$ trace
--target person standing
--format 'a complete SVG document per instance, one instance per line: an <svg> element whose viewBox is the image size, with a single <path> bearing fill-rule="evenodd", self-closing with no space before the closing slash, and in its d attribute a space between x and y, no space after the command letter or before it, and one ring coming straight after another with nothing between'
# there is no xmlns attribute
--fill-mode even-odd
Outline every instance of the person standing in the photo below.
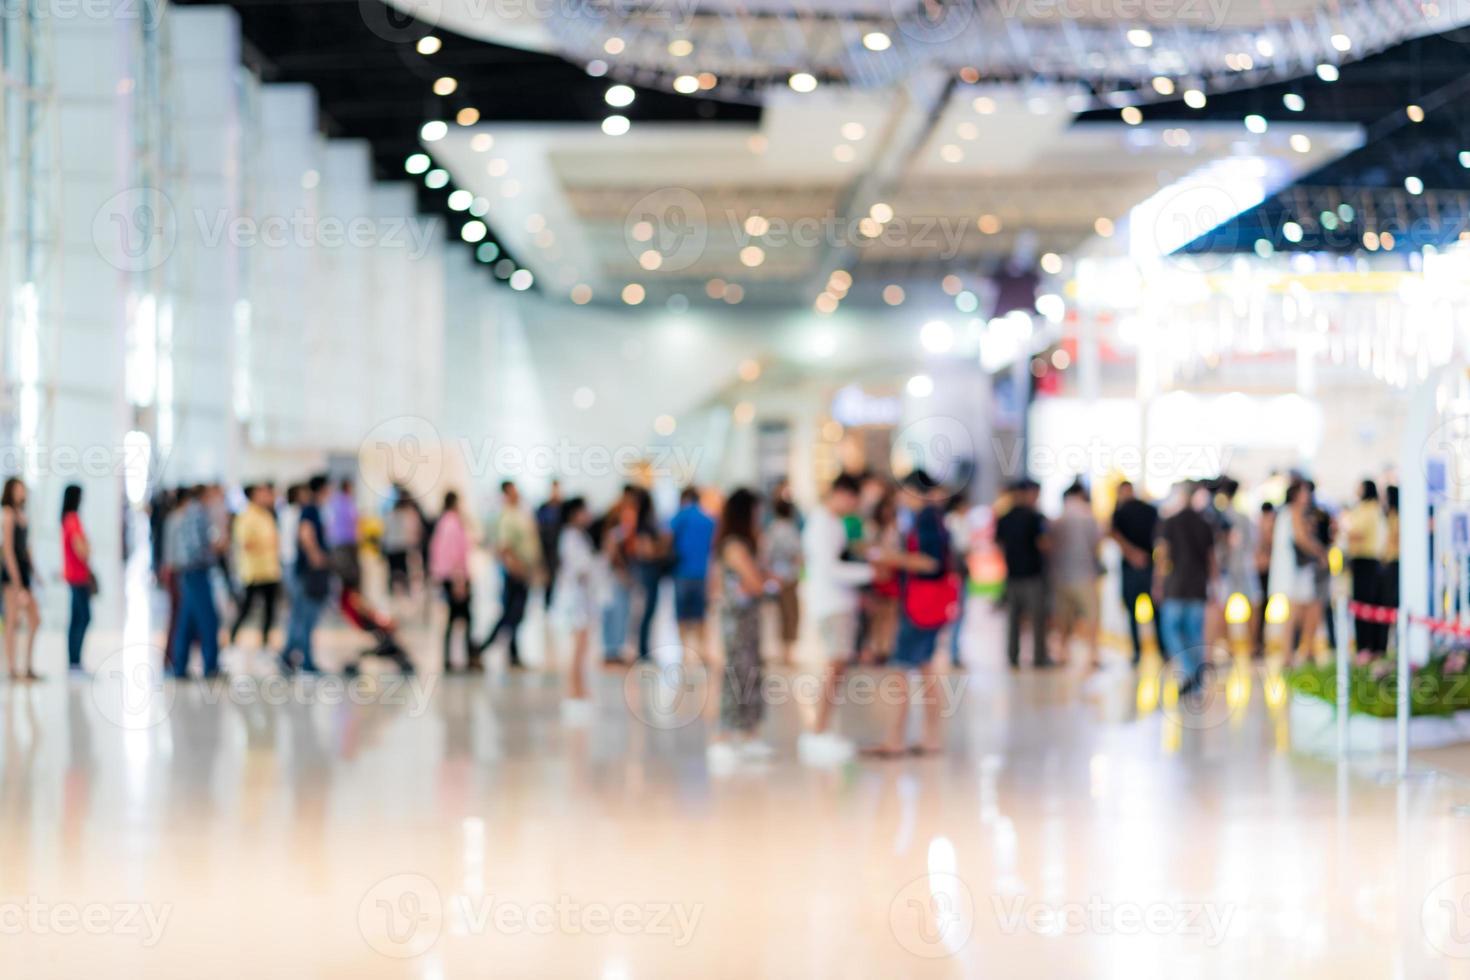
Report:
<svg viewBox="0 0 1470 980"><path fill-rule="evenodd" d="M524 616L532 582L541 562L539 537L533 516L522 507L518 489L512 480L501 483L503 505L496 523L495 544L497 557L501 566L503 585L500 617L489 635L477 647L481 655L505 632L508 637L508 664L511 669L522 669L517 633Z"/></svg>
<svg viewBox="0 0 1470 980"><path fill-rule="evenodd" d="M759 499L753 491L740 487L727 499L714 539L720 591L720 618L725 657L725 666L721 697L719 734L709 748L709 761L713 767L724 767L740 760L760 760L772 755L770 747L757 739L757 731L764 716L763 673L760 645L760 603L772 582L760 566Z"/></svg>
<svg viewBox="0 0 1470 980"><path fill-rule="evenodd" d="M1375 604L1382 570L1382 558L1386 533L1386 519L1380 503L1378 489L1373 480L1365 478L1360 485L1358 501L1348 512L1345 520L1349 569L1351 580L1351 595L1354 603ZM1354 618L1356 652L1376 654L1384 652L1376 647L1375 624L1363 618Z"/></svg>
<svg viewBox="0 0 1470 980"><path fill-rule="evenodd" d="M448 609L443 642L443 661L445 674L453 671L451 652L456 623L462 623L466 671L481 672L483 668L479 653L472 643L471 605L472 601L469 562L470 543L459 509L459 495L451 490L446 493L441 514L436 522L430 541L429 569L431 578L441 584Z"/></svg>
<svg viewBox="0 0 1470 980"><path fill-rule="evenodd" d="M238 553L237 566L244 591L229 637L230 646L235 645L240 631L251 610L258 604L261 608L261 644L263 648L269 645L281 580L280 544L274 509L274 490L267 482L247 487L248 503L234 521L234 542Z"/></svg>
<svg viewBox="0 0 1470 980"><path fill-rule="evenodd" d="M292 484L287 488L284 506L280 508L278 516L278 532L281 568L288 574L295 566L298 554L299 526L301 507L308 488L303 484Z"/></svg>
<svg viewBox="0 0 1470 980"><path fill-rule="evenodd" d="M70 593L70 617L68 629L68 662L70 671L79 672L84 668L82 654L85 637L91 618L91 601L96 590L96 579L90 567L90 546L80 519L79 511L83 490L78 484L70 484L64 489L61 512L61 524L63 567L63 577Z"/></svg>
<svg viewBox="0 0 1470 980"><path fill-rule="evenodd" d="M948 534L956 572L959 576L959 601L956 618L949 633L949 649L951 666L957 669L965 669L960 652L970 584L970 570L969 565L972 543L970 516L971 509L970 504L963 493L956 493L945 506L945 525Z"/></svg>
<svg viewBox="0 0 1470 980"><path fill-rule="evenodd" d="M880 560L901 570L900 623L888 674L882 682L889 692L883 701L894 706L884 742L864 749L862 754L879 758L893 758L907 754L932 755L942 752L942 705L936 694L934 658L940 632L953 620L958 601L948 536L939 502L942 490L924 470L914 470L902 481L903 503L912 519L899 552L882 554ZM909 674L916 672L922 677L917 695L924 705L921 742L909 749L905 743L910 694Z"/></svg>
<svg viewBox="0 0 1470 980"><path fill-rule="evenodd" d="M829 731L841 686L856 649L859 589L874 578L871 565L849 558L845 520L858 509L859 485L855 478L844 473L835 479L820 507L811 512L801 535L809 612L814 619L827 657L822 700L818 705L814 730L799 737L798 750L803 759L841 761L853 753L852 743Z"/></svg>
<svg viewBox="0 0 1470 980"><path fill-rule="evenodd" d="M1183 507L1162 522L1159 535L1159 564L1157 570L1163 600L1159 618L1159 628L1171 657L1177 665L1180 674L1179 695L1188 695L1200 687L1204 663L1205 611L1210 583L1215 574L1215 531L1201 512L1208 489L1188 483L1185 487Z"/></svg>
<svg viewBox="0 0 1470 980"><path fill-rule="evenodd" d="M666 571L670 548L668 537L659 527L651 495L646 489L638 488L635 492L637 516L633 546L633 566L643 599L638 634L638 660L647 662L651 659L652 632L660 595L660 586Z"/></svg>
<svg viewBox="0 0 1470 980"><path fill-rule="evenodd" d="M337 489L325 506L324 520L325 546L330 554L332 566L341 577L350 582L357 582L358 576L359 515L352 480L345 478L340 481Z"/></svg>
<svg viewBox="0 0 1470 980"><path fill-rule="evenodd" d="M1159 523L1158 510L1154 505L1138 496L1132 482L1124 481L1117 486L1115 507L1110 524L1110 535L1121 550L1120 576L1122 599L1129 622L1133 651L1132 664L1137 665L1141 659L1142 647L1137 614L1138 598L1151 592L1154 576L1154 545Z"/></svg>
<svg viewBox="0 0 1470 980"><path fill-rule="evenodd" d="M713 657L707 649L705 626L707 614L708 574L716 522L701 508L698 489L690 485L681 492L681 507L670 523L672 542L675 609L681 646L686 658L692 650L707 668L713 664Z"/></svg>
<svg viewBox="0 0 1470 980"><path fill-rule="evenodd" d="M775 499L772 507L774 515L764 536L766 566L778 584L777 603L782 666L791 666L794 661L795 648L799 637L801 608L798 587L802 569L802 543L796 508L787 495Z"/></svg>
<svg viewBox="0 0 1470 980"><path fill-rule="evenodd" d="M303 495L298 524L296 560L291 581L291 604L285 645L279 657L279 664L283 673L290 674L297 670L296 655L301 654L300 669L307 673L319 673L312 651L313 633L331 590L331 559L327 551L323 510L327 502L329 484L327 477L318 475L310 480Z"/></svg>
<svg viewBox="0 0 1470 980"><path fill-rule="evenodd" d="M899 600L901 588L900 578L896 569L884 565L877 568L867 599L869 612L865 638L868 646L864 656L867 662L880 665L886 662L893 651L899 627ZM891 555L900 549L902 540L899 528L897 499L895 494L887 492L874 508L872 521L866 531L870 547Z"/></svg>
<svg viewBox="0 0 1470 980"><path fill-rule="evenodd" d="M631 615L633 555L636 534L637 506L634 488L625 485L622 495L600 524L599 548L607 567L607 593L602 615L603 664L613 666L623 664Z"/></svg>
<svg viewBox="0 0 1470 980"><path fill-rule="evenodd" d="M0 563L0 582L3 586L4 602L4 637L7 664L12 681L33 681L41 679L34 669L34 646L40 626L39 608L33 592L33 568L28 538L28 520L25 510L28 494L26 486L19 478L11 477L5 483L0 495L0 531L3 535L3 559ZM27 632L22 669L18 669L16 655L17 635L23 623Z"/></svg>
<svg viewBox="0 0 1470 980"><path fill-rule="evenodd" d="M553 478L550 484L548 499L537 508L535 515L541 555L544 562L545 580L543 602L546 609L552 608L559 569L559 542L563 513L563 496L560 481Z"/></svg>
<svg viewBox="0 0 1470 980"><path fill-rule="evenodd" d="M420 515L406 488L399 486L394 501L385 517L382 544L388 575L388 592L390 596L397 592L412 596L416 577L414 566L421 549L423 525Z"/></svg>
<svg viewBox="0 0 1470 980"><path fill-rule="evenodd" d="M1098 585L1101 574L1098 552L1102 537L1101 531L1093 514L1085 487L1080 482L1072 484L1064 493L1062 514L1051 526L1051 535L1054 542L1050 566L1058 607L1058 632L1064 661L1075 633L1080 633L1087 644L1090 668L1096 671L1100 666L1100 627Z"/></svg>
<svg viewBox="0 0 1470 980"><path fill-rule="evenodd" d="M1053 665L1047 646L1048 591L1045 576L1045 553L1049 546L1047 522L1038 509L1039 485L1027 478L1014 484L1011 490L1011 506L996 522L995 537L1002 549L1006 565L1005 596L1008 623L1007 654L1010 668L1019 668L1022 622L1030 621L1032 634L1032 662L1036 668L1047 668Z"/></svg>
<svg viewBox="0 0 1470 980"><path fill-rule="evenodd" d="M179 680L187 676L192 647L196 639L200 646L203 677L208 680L219 675L218 652L220 622L210 578L222 547L218 529L206 506L207 488L201 485L189 488L182 503L182 511L176 529L176 573L179 581L179 615L172 648L174 677Z"/></svg>
<svg viewBox="0 0 1470 980"><path fill-rule="evenodd" d="M596 608L595 583L597 572L597 558L589 531L592 519L584 498L574 497L564 503L557 522L560 531L557 543L558 561L561 577L560 586L556 594L556 613L572 636L572 651L567 696L569 705L585 705L588 701L586 678L587 660L590 643L590 631Z"/></svg>

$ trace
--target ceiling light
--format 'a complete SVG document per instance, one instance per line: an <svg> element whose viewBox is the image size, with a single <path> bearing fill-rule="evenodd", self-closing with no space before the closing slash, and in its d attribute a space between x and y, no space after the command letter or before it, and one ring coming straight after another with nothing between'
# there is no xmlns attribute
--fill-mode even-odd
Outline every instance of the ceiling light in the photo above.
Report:
<svg viewBox="0 0 1470 980"><path fill-rule="evenodd" d="M873 204L870 209L869 216L875 221L881 224L885 224L893 219L894 212L891 206L885 202L880 201Z"/></svg>
<svg viewBox="0 0 1470 980"><path fill-rule="evenodd" d="M906 391L909 396L916 399L928 398L933 392L934 384L932 379L929 375L919 374L910 378L906 385Z"/></svg>
<svg viewBox="0 0 1470 980"><path fill-rule="evenodd" d="M1255 134L1262 134L1266 132L1268 127L1267 121L1263 116L1256 114L1250 114L1245 117L1244 122L1245 127L1251 132Z"/></svg>
<svg viewBox="0 0 1470 980"><path fill-rule="evenodd" d="M1282 227L1282 234L1285 239L1293 244L1300 243L1303 238L1303 231L1302 227L1299 223L1292 221L1287 221Z"/></svg>
<svg viewBox="0 0 1470 980"><path fill-rule="evenodd" d="M1094 231L1101 237L1106 238L1110 237L1114 234L1115 228L1114 222L1110 219L1106 217L1098 217L1094 223Z"/></svg>
<svg viewBox="0 0 1470 980"><path fill-rule="evenodd" d="M423 124L420 131L421 139L426 142L434 142L443 138L448 133L448 127L445 122L438 120L433 120Z"/></svg>
<svg viewBox="0 0 1470 980"><path fill-rule="evenodd" d="M830 292L825 291L820 293L814 302L814 307L817 312L824 314L831 314L837 309L839 301L837 297Z"/></svg>
<svg viewBox="0 0 1470 980"><path fill-rule="evenodd" d="M698 74L698 79L700 90L710 90L716 87L718 83L718 77L712 72L705 71Z"/></svg>
<svg viewBox="0 0 1470 980"><path fill-rule="evenodd" d="M981 96L974 99L972 103L972 107L978 114L985 115L993 114L997 107L994 99L986 96Z"/></svg>
<svg viewBox="0 0 1470 980"><path fill-rule="evenodd" d="M442 42L437 36L431 35L426 35L418 40L416 45L416 49L419 54L427 56L437 53L442 48Z"/></svg>
<svg viewBox="0 0 1470 980"><path fill-rule="evenodd" d="M648 271L655 271L661 267L663 259L660 253L652 248L641 253L638 258L638 262L642 268Z"/></svg>
<svg viewBox="0 0 1470 980"><path fill-rule="evenodd" d="M752 268L760 266L765 260L766 256L764 250L760 247L756 245L748 245L740 250L739 257L742 264Z"/></svg>
<svg viewBox="0 0 1470 980"><path fill-rule="evenodd" d="M604 43L603 48L606 53L614 55L622 53L625 48L625 43L620 37L614 36L608 38Z"/></svg>
<svg viewBox="0 0 1470 980"><path fill-rule="evenodd" d="M585 70L590 77L602 77L608 72L608 66L606 62L600 59L595 59L587 63Z"/></svg>
<svg viewBox="0 0 1470 980"><path fill-rule="evenodd" d="M601 128L606 135L617 136L626 134L630 128L630 123L626 116L614 114L603 120Z"/></svg>
<svg viewBox="0 0 1470 980"><path fill-rule="evenodd" d="M436 95L443 96L448 96L457 90L458 84L457 79L446 76L436 79L433 85L433 90Z"/></svg>
<svg viewBox="0 0 1470 980"><path fill-rule="evenodd" d="M471 126L478 122L480 118L480 113L478 109L473 107L468 107L460 109L456 116L456 122L461 126Z"/></svg>
<svg viewBox="0 0 1470 980"><path fill-rule="evenodd" d="M1269 38L1261 37L1256 40L1255 47L1260 56L1264 58L1269 58L1273 57L1275 52L1274 45Z"/></svg>
<svg viewBox="0 0 1470 980"><path fill-rule="evenodd" d="M1416 104L1411 104L1406 107L1406 113L1409 119L1416 124L1424 122L1425 112L1423 108Z"/></svg>
<svg viewBox="0 0 1470 980"><path fill-rule="evenodd" d="M762 370L761 363L756 359L748 358L741 361L737 369L738 375L742 381L749 382L754 382L760 377Z"/></svg>
<svg viewBox="0 0 1470 980"><path fill-rule="evenodd" d="M537 233L546 227L546 220L544 216L539 213L531 213L525 220L525 227L527 231L533 234Z"/></svg>
<svg viewBox="0 0 1470 980"><path fill-rule="evenodd" d="M722 279L718 278L707 280L705 290L710 299L721 299L728 287L726 282Z"/></svg>
<svg viewBox="0 0 1470 980"><path fill-rule="evenodd" d="M1289 110L1295 112L1302 112L1305 108L1305 100L1300 94L1294 93L1288 93L1283 96L1283 105Z"/></svg>
<svg viewBox="0 0 1470 980"><path fill-rule="evenodd" d="M673 82L673 89L681 94L692 94L698 91L700 86L699 81L694 75L678 75Z"/></svg>
<svg viewBox="0 0 1470 980"><path fill-rule="evenodd" d="M882 298L885 303L890 306L896 306L902 304L905 298L905 292L902 287L896 284L891 284L884 287L882 294Z"/></svg>
<svg viewBox="0 0 1470 980"><path fill-rule="evenodd" d="M1143 120L1143 116L1142 112L1138 107L1132 106L1126 106L1121 111L1121 117L1124 122L1131 126L1139 125Z"/></svg>
<svg viewBox="0 0 1470 980"><path fill-rule="evenodd" d="M977 220L977 227L983 234L992 235L998 233L1002 227L1002 221L998 216L991 214L983 214Z"/></svg>
<svg viewBox="0 0 1470 980"><path fill-rule="evenodd" d="M738 425L748 425L754 420L756 413L756 409L754 404L748 401L740 401L734 408L732 415L733 421Z"/></svg>
<svg viewBox="0 0 1470 980"><path fill-rule="evenodd" d="M812 74L805 72L798 72L789 77L788 84L791 89L799 93L809 93L815 90L817 86L817 80Z"/></svg>
<svg viewBox="0 0 1470 980"><path fill-rule="evenodd" d="M499 246L494 242L490 241L486 241L479 244L475 253L477 258L480 262L487 263L493 262L500 256L500 251Z"/></svg>
<svg viewBox="0 0 1470 980"><path fill-rule="evenodd" d="M487 233L487 226L479 220L472 220L467 222L461 227L460 236L465 242L475 243L483 240Z"/></svg>
<svg viewBox="0 0 1470 980"><path fill-rule="evenodd" d="M1318 64L1316 70L1316 74L1322 81L1331 83L1337 81L1340 76L1339 69L1335 65L1328 63Z"/></svg>
<svg viewBox="0 0 1470 980"><path fill-rule="evenodd" d="M450 194L447 201L448 205L452 210L459 211L467 211L473 200L473 195L468 190L458 189Z"/></svg>
<svg viewBox="0 0 1470 980"><path fill-rule="evenodd" d="M1049 293L1038 296L1034 304L1036 311L1052 323L1061 323L1065 317L1066 309L1065 301L1059 294Z"/></svg>
<svg viewBox="0 0 1470 980"><path fill-rule="evenodd" d="M1311 142L1308 136L1299 133L1291 135L1289 143L1292 149L1299 153L1305 154L1311 151Z"/></svg>
<svg viewBox="0 0 1470 980"><path fill-rule="evenodd" d="M625 107L631 104L635 98L634 90L629 86L620 84L609 87L604 96L605 102L609 105L615 107Z"/></svg>
<svg viewBox="0 0 1470 980"><path fill-rule="evenodd" d="M1422 179L1416 176L1410 176L1405 179L1404 184L1406 190L1412 195L1418 195L1422 194L1424 187Z"/></svg>
<svg viewBox="0 0 1470 980"><path fill-rule="evenodd" d="M1351 38L1344 34L1340 33L1336 33L1331 38L1331 44L1338 52L1346 52L1350 50L1352 46Z"/></svg>
<svg viewBox="0 0 1470 980"><path fill-rule="evenodd" d="M584 305L590 301L592 297L592 290L590 286L584 283L580 283L572 287L570 293L570 297L575 304L580 305Z"/></svg>
<svg viewBox="0 0 1470 980"><path fill-rule="evenodd" d="M727 285L723 295L723 298L726 303L732 305L740 303L743 299L744 293L743 287L736 283L732 283Z"/></svg>
<svg viewBox="0 0 1470 980"><path fill-rule="evenodd" d="M430 168L431 161L428 155L421 153L415 153L406 158L405 165L405 172L416 175L426 172Z"/></svg>
<svg viewBox="0 0 1470 980"><path fill-rule="evenodd" d="M449 182L449 177L448 172L441 168L437 168L428 172L425 177L425 186L431 189L440 189L446 186Z"/></svg>
<svg viewBox="0 0 1470 980"><path fill-rule="evenodd" d="M963 281L958 275L952 274L947 274L941 281L941 287L945 293L952 296L955 295L963 289Z"/></svg>
<svg viewBox="0 0 1470 980"><path fill-rule="evenodd" d="M1152 34L1147 29L1136 28L1128 31L1126 36L1128 41L1136 47L1147 48L1151 46L1153 42Z"/></svg>
<svg viewBox="0 0 1470 980"><path fill-rule="evenodd" d="M1166 76L1156 76L1152 81L1152 85L1156 92L1165 96L1172 95L1175 90L1175 85L1174 80Z"/></svg>
<svg viewBox="0 0 1470 980"><path fill-rule="evenodd" d="M1205 93L1198 89L1188 89L1183 94L1183 100L1188 107L1195 109L1203 109L1207 103L1207 97Z"/></svg>
<svg viewBox="0 0 1470 980"><path fill-rule="evenodd" d="M534 281L533 274L527 269L521 268L512 273L509 279L509 283L512 289L519 291L524 291L530 288Z"/></svg>
<svg viewBox="0 0 1470 980"><path fill-rule="evenodd" d="M1043 270L1049 274L1054 275L1058 274L1062 271L1063 265L1063 261L1061 257L1055 253L1048 252L1043 255L1040 260L1040 264Z"/></svg>
<svg viewBox="0 0 1470 980"><path fill-rule="evenodd" d="M676 421L674 417L668 414L658 415L654 422L654 429L657 434L661 436L667 437L672 435L676 429Z"/></svg>
<svg viewBox="0 0 1470 980"><path fill-rule="evenodd" d="M862 39L864 47L871 51L880 52L888 49L891 45L891 39L886 33L879 31L873 31L864 35Z"/></svg>
<svg viewBox="0 0 1470 980"><path fill-rule="evenodd" d="M621 298L624 303L628 305L637 305L643 302L646 294L644 289L639 283L629 283L621 290Z"/></svg>
<svg viewBox="0 0 1470 980"><path fill-rule="evenodd" d="M978 128L972 122L961 122L956 127L956 133L962 139L968 141L975 141L978 137Z"/></svg>
<svg viewBox="0 0 1470 980"><path fill-rule="evenodd" d="M855 142L861 140L865 137L866 133L865 127L860 123L856 122L849 122L842 125L841 130L841 134L844 139Z"/></svg>
<svg viewBox="0 0 1470 980"><path fill-rule="evenodd" d="M1458 158L1460 164L1463 168L1470 169L1470 151L1459 151Z"/></svg>
<svg viewBox="0 0 1470 980"><path fill-rule="evenodd" d="M769 220L758 214L751 214L746 219L743 226L747 234L755 237L759 237L767 233L769 229Z"/></svg>
<svg viewBox="0 0 1470 980"><path fill-rule="evenodd" d="M471 139L471 148L476 152L486 152L493 147L494 141L493 137L487 133L478 133Z"/></svg>
<svg viewBox="0 0 1470 980"><path fill-rule="evenodd" d="M667 47L669 54L675 57L685 57L692 53L694 45L687 39L679 38L670 42Z"/></svg>

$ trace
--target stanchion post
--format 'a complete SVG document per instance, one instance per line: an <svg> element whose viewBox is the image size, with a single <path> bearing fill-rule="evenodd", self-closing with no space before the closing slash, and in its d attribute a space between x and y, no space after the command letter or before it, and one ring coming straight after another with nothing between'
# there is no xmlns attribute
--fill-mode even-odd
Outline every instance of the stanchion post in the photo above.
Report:
<svg viewBox="0 0 1470 980"><path fill-rule="evenodd" d="M1410 697L1409 617L1401 611L1396 622L1397 661L1398 673L1396 714L1397 730L1397 776L1402 779L1407 776L1408 768Z"/></svg>
<svg viewBox="0 0 1470 980"><path fill-rule="evenodd" d="M1334 613L1337 621L1336 634L1336 696L1338 753L1340 759L1347 755L1349 717L1349 668L1350 660L1348 635L1353 622L1349 609L1348 597L1340 594L1336 597Z"/></svg>

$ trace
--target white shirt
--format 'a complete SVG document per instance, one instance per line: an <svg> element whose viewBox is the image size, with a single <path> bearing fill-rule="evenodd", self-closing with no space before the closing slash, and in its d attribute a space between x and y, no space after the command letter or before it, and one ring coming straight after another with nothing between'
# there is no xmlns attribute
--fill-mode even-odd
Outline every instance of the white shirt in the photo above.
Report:
<svg viewBox="0 0 1470 980"><path fill-rule="evenodd" d="M298 544L298 533L300 518L300 507L294 504L282 508L279 515L279 536L280 550L283 568L289 571L296 563Z"/></svg>
<svg viewBox="0 0 1470 980"><path fill-rule="evenodd" d="M816 509L808 518L802 537L807 591L806 602L811 614L819 619L826 616L853 612L857 608L859 587L872 581L873 571L869 564L842 560L842 556L847 544L846 532L842 520L823 505Z"/></svg>

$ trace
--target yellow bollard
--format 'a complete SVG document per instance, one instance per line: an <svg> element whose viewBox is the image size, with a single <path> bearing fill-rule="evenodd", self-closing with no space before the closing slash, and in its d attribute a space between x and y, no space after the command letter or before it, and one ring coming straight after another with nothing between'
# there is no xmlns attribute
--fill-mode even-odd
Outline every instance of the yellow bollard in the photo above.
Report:
<svg viewBox="0 0 1470 980"><path fill-rule="evenodd" d="M1226 701L1233 721L1238 724L1243 717L1243 708L1249 703L1252 687L1250 667L1251 644L1250 640L1251 606L1246 596L1237 592L1228 597L1224 612L1232 653L1232 664L1226 687Z"/></svg>
<svg viewBox="0 0 1470 980"><path fill-rule="evenodd" d="M1137 597L1134 612L1139 628L1140 644L1142 651L1140 661L1136 695L1136 705L1139 717L1149 715L1159 706L1161 698L1165 693L1161 659L1156 636L1153 605L1148 594L1144 593Z"/></svg>
<svg viewBox="0 0 1470 980"><path fill-rule="evenodd" d="M1282 669L1289 654L1289 644L1290 602L1284 594L1278 593L1269 597L1264 611L1265 627L1266 664L1263 693L1268 707L1275 713L1286 704L1286 684Z"/></svg>

